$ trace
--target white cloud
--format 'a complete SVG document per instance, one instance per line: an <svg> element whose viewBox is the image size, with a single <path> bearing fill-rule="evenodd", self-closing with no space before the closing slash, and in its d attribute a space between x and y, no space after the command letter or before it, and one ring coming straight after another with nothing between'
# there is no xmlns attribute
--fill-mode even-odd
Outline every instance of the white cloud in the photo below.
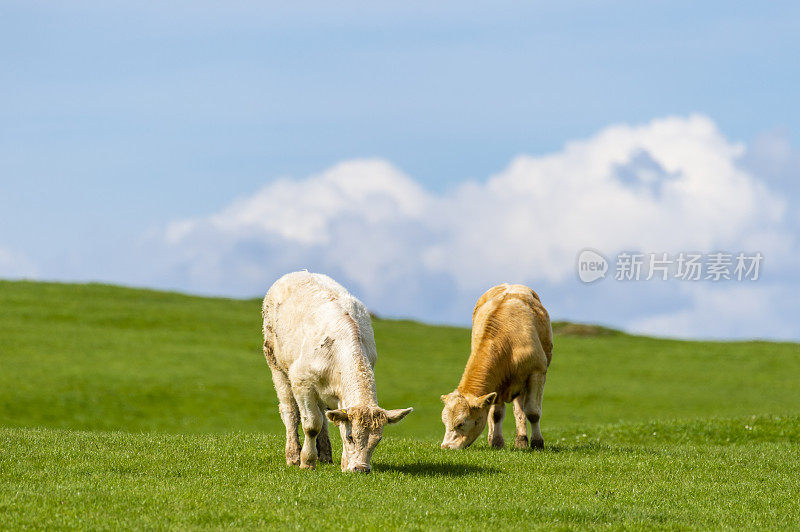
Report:
<svg viewBox="0 0 800 532"><path fill-rule="evenodd" d="M37 276L37 269L31 260L25 255L0 247L0 278L31 278Z"/></svg>
<svg viewBox="0 0 800 532"><path fill-rule="evenodd" d="M386 162L379 160L365 160L341 163L319 175L304 180L280 179L263 188L252 197L236 201L221 212L211 217L206 221L220 232L234 236L246 232L270 234L305 245L323 244L331 242L332 225L338 220L349 217L356 217L368 224L380 224L398 220L418 219L426 212L428 197L416 183ZM191 221L172 224L167 231L167 238L172 242L178 242L197 225Z"/></svg>
<svg viewBox="0 0 800 532"><path fill-rule="evenodd" d="M672 312L660 313L656 312L649 316L634 320L630 324L631 329L643 334L724 339L729 338L796 338L798 333L796 324L800 304L792 298L786 298L786 287L764 286L755 284L727 285L709 283L705 284L680 284L678 290L689 296L689 303L685 308Z"/></svg>
<svg viewBox="0 0 800 532"><path fill-rule="evenodd" d="M449 206L444 223L453 237L441 243L434 255L434 264L444 269L453 258L468 261L476 249L485 249L487 257L473 270L457 272L466 287L482 281L480 273L486 269L507 276L561 281L572 274L576 251L587 246L610 252L625 249L676 251L683 249L729 248L768 229L772 234L782 215L783 203L735 165L735 160L742 152L742 147L728 142L707 118L694 116L687 119L673 118L658 120L641 127L611 126L589 140L571 143L562 152L542 157L520 156L509 167L486 183L462 188L444 202Z"/></svg>
<svg viewBox="0 0 800 532"><path fill-rule="evenodd" d="M170 274L186 288L227 293L259 294L282 272L302 268L327 272L343 281L377 311L436 320L465 322L470 315L472 302L483 289L502 281L527 282L538 288L557 287L581 290L574 277L575 253L587 246L609 253L628 250L675 252L683 250L759 250L776 264L796 256L794 236L784 227L785 203L740 164L746 146L726 140L709 118L698 115L660 119L641 126L614 125L588 139L569 143L560 152L539 156L518 156L502 171L483 182L466 183L443 195L431 194L389 163L378 159L346 161L322 173L303 179L281 179L207 217L170 223L162 235L163 250L170 258ZM713 297L686 293L691 309L667 317L652 303L644 315L628 322L638 329L663 334L692 335L704 331L692 315ZM776 297L776 293L747 292L755 297Z"/></svg>

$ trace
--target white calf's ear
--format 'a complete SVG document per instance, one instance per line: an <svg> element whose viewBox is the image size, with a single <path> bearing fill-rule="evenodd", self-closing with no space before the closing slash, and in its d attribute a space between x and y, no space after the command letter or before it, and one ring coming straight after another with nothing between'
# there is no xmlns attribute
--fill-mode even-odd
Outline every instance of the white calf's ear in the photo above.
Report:
<svg viewBox="0 0 800 532"><path fill-rule="evenodd" d="M391 424L396 423L403 419L407 415L413 411L413 408L408 408L404 409L396 409L387 411L387 421Z"/></svg>
<svg viewBox="0 0 800 532"><path fill-rule="evenodd" d="M334 410L330 410L326 411L326 417L332 422L337 424L345 422L348 419L346 411L339 409Z"/></svg>

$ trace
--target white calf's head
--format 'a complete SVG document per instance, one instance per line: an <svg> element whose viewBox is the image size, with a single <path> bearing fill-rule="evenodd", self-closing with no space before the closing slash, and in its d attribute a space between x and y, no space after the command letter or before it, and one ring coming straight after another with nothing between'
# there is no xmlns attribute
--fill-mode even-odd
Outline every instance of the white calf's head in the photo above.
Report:
<svg viewBox="0 0 800 532"><path fill-rule="evenodd" d="M445 449L464 449L473 443L485 428L490 407L498 395L494 392L481 396L476 396L462 393L457 390L446 395L442 395L441 398L445 405L442 414L442 420L445 426L445 435L441 447Z"/></svg>
<svg viewBox="0 0 800 532"><path fill-rule="evenodd" d="M371 457L377 445L382 438L383 429L386 424L397 423L413 410L413 408L386 410L376 406L368 406L360 405L349 408L326 411L326 415L329 420L344 429L345 436L343 441L344 451L347 456L347 470L365 473L369 473L371 469Z"/></svg>

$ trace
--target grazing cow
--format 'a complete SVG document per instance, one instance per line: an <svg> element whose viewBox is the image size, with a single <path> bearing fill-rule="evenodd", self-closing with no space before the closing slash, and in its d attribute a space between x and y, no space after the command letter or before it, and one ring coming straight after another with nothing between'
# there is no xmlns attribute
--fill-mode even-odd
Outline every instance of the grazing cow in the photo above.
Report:
<svg viewBox="0 0 800 532"><path fill-rule="evenodd" d="M384 410L378 406L373 369L377 356L370 316L363 304L328 276L303 272L288 273L274 283L267 293L262 307L265 354L280 403L279 411L286 428L286 442L285 453L287 464L313 469L317 461L332 462L332 450L328 432L328 419L339 426L343 444L341 469L368 473L373 452L382 437L383 427L388 423L397 423L413 409ZM305 433L301 451L298 434L298 423Z"/></svg>
<svg viewBox="0 0 800 532"><path fill-rule="evenodd" d="M441 448L462 449L472 444L483 430L489 418L489 444L495 448L503 448L502 424L505 414L505 403L513 401L517 431L515 444L517 448L528 448L526 418L531 424L531 448L542 448L544 444L539 425L546 373L552 357L552 330L548 314L534 291L523 285L502 284L487 291L479 299L474 309L470 356L459 385L455 391L440 397L445 404L441 417L446 429Z"/></svg>

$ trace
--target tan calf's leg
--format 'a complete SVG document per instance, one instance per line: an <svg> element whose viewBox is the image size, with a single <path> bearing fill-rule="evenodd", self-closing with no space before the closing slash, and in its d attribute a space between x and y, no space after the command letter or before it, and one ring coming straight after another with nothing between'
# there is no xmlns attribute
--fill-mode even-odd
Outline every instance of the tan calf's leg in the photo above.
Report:
<svg viewBox="0 0 800 532"><path fill-rule="evenodd" d="M489 411L488 426L489 426L488 435L488 442L492 448L500 449L504 448L504 440L502 432L502 424L505 414L505 403L497 403L492 405Z"/></svg>
<svg viewBox="0 0 800 532"><path fill-rule="evenodd" d="M272 376L279 402L279 411L286 430L285 456L287 465L298 465L300 462L300 443L298 433L300 418L298 406L294 398L288 378L280 369L270 364Z"/></svg>
<svg viewBox="0 0 800 532"><path fill-rule="evenodd" d="M513 399L513 406L516 429L515 447L518 449L527 449L528 447L527 422L523 407L524 398L526 394L521 394Z"/></svg>
<svg viewBox="0 0 800 532"><path fill-rule="evenodd" d="M542 412L542 407L543 391L547 374L541 373L531 375L529 382L529 386L527 396L523 408L526 417L531 424L531 435L530 444L531 448L544 448L544 442L540 427L540 420Z"/></svg>

